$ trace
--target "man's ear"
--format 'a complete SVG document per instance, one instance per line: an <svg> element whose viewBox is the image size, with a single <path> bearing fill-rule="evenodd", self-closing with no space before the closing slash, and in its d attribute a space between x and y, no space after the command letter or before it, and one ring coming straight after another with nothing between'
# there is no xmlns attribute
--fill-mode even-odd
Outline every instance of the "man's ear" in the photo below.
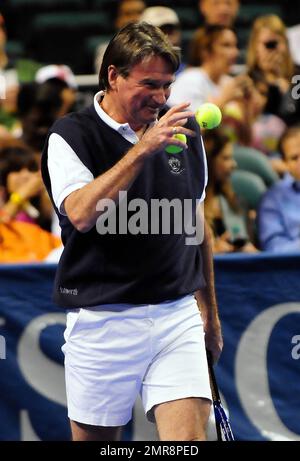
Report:
<svg viewBox="0 0 300 461"><path fill-rule="evenodd" d="M111 89L115 89L116 88L116 84L119 73L117 69L114 65L110 65L108 68L108 79L109 85Z"/></svg>

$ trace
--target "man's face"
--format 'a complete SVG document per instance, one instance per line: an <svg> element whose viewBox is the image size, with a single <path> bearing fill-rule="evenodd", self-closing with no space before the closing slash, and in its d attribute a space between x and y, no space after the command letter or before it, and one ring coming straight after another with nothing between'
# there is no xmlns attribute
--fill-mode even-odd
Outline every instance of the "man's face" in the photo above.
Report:
<svg viewBox="0 0 300 461"><path fill-rule="evenodd" d="M132 129L137 129L156 120L159 112L164 106L170 94L170 87L174 79L174 75L169 64L162 58L157 56L153 56L147 58L132 68L128 77L123 77L111 66L109 73L111 90L109 92L113 101L115 111L114 116L119 123L129 123Z"/></svg>
<svg viewBox="0 0 300 461"><path fill-rule="evenodd" d="M298 181L300 181L300 132L289 138L288 137L284 143L283 142L284 159L286 163L289 173Z"/></svg>
<svg viewBox="0 0 300 461"><path fill-rule="evenodd" d="M217 25L232 26L238 13L239 5L239 0L199 0L199 8L201 12L205 18L207 24L213 25Z"/></svg>

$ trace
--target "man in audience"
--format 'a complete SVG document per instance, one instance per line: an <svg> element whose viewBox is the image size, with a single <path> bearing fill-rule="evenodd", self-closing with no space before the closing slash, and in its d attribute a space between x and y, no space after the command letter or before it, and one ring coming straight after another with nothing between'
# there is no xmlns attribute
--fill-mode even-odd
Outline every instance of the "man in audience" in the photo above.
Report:
<svg viewBox="0 0 300 461"><path fill-rule="evenodd" d="M117 8L115 13L114 26L116 32L128 24L132 22L136 22L140 20L140 17L146 7L144 0L120 0L116 5ZM104 53L109 42L99 44L97 48L95 54L95 58L94 65L96 73L99 73Z"/></svg>
<svg viewBox="0 0 300 461"><path fill-rule="evenodd" d="M166 7L162 6L153 6L145 9L140 18L140 21L144 21L148 23L158 27L168 36L169 40L173 46L180 47L181 43L181 35L180 22L177 13L171 8Z"/></svg>
<svg viewBox="0 0 300 461"><path fill-rule="evenodd" d="M263 250L276 252L280 251L283 252L300 251L300 146L300 124L288 129L283 135L280 141L280 150L287 167L288 172L283 179L276 183L271 189L267 191L263 198L259 209L258 218L258 225L260 245Z"/></svg>
<svg viewBox="0 0 300 461"><path fill-rule="evenodd" d="M145 9L140 18L140 21L144 21L152 25L159 27L167 36L171 44L175 47L181 48L182 36L180 23L179 18L175 10L164 6L153 6ZM175 75L177 75L186 67L185 63L181 62L180 66Z"/></svg>

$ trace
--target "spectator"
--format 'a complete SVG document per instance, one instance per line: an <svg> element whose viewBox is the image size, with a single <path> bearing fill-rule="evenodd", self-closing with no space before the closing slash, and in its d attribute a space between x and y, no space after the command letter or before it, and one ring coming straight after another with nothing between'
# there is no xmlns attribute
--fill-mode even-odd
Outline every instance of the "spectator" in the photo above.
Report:
<svg viewBox="0 0 300 461"><path fill-rule="evenodd" d="M57 116L58 117L64 116L64 115L73 110L76 100L78 86L76 82L75 76L69 66L63 65L57 65L53 64L42 67L38 70L35 77L35 81L40 84L47 82L61 96L62 104Z"/></svg>
<svg viewBox="0 0 300 461"><path fill-rule="evenodd" d="M139 22L141 15L147 6L143 0L121 0L116 3L117 9L114 24L115 31L117 31L127 24L131 22ZM99 45L96 50L95 57L95 71L98 75L100 69L104 53L107 47L108 42Z"/></svg>
<svg viewBox="0 0 300 461"><path fill-rule="evenodd" d="M190 47L189 67L180 74L174 83L172 87L171 95L168 102L171 106L184 101L189 101L193 110L197 109L200 105L208 101L216 104L222 109L229 102L233 100L240 100L248 109L248 96L253 83L247 75L241 75L233 78L228 75L238 55L237 40L236 36L231 28L223 26L207 26L197 30L193 37Z"/></svg>
<svg viewBox="0 0 300 461"><path fill-rule="evenodd" d="M62 96L62 90L59 84L57 85L50 81L47 81L41 84L35 82L23 85L20 90L18 97L18 112L22 126L22 139L27 145L39 155L43 147L49 129L56 119L63 113L64 103Z"/></svg>
<svg viewBox="0 0 300 461"><path fill-rule="evenodd" d="M239 0L199 0L199 10L203 16L206 24L209 25L220 25L228 27L232 27L235 21L239 8Z"/></svg>
<svg viewBox="0 0 300 461"><path fill-rule="evenodd" d="M19 86L16 70L7 68L9 60L5 50L7 37L6 34L4 18L0 12L0 76L2 77L0 83L0 134L5 136L9 133L15 135L19 135L19 126L16 114L17 106L17 97Z"/></svg>
<svg viewBox="0 0 300 461"><path fill-rule="evenodd" d="M258 218L258 225L260 245L263 250L275 252L280 252L300 251L300 146L300 125L289 128L283 135L280 142L280 149L288 172L283 179L278 182L270 189L266 193L263 198L259 209Z"/></svg>
<svg viewBox="0 0 300 461"><path fill-rule="evenodd" d="M30 200L40 194L43 189L43 185L34 154L19 144L15 147L8 147L0 151L0 263L19 262L33 262L43 260L52 250L60 245L60 239L43 230L34 223L36 217L37 209L32 206Z"/></svg>
<svg viewBox="0 0 300 461"><path fill-rule="evenodd" d="M230 176L236 165L233 155L232 145L228 137L218 130L207 130L204 134L204 141L207 155L208 165L208 175L209 179L206 196L205 205L205 217L211 228L214 237L213 248L213 253L225 253L239 251L248 253L257 251L253 244L251 243L248 228L250 225L248 218L248 211L242 207L231 185Z"/></svg>
<svg viewBox="0 0 300 461"><path fill-rule="evenodd" d="M293 99L291 89L291 80L293 75L296 71L289 49L285 26L281 19L275 15L267 15L258 18L254 22L250 37L247 58L247 65L250 76L255 79L260 78L265 80L268 84L268 99L265 110L266 113L273 113L283 119L288 126L298 122L300 115L300 107L299 100Z"/></svg>
<svg viewBox="0 0 300 461"><path fill-rule="evenodd" d="M243 105L243 101L234 101L226 105L223 112L222 128L230 138L232 142L247 146L252 147L266 154L270 162L273 169L280 175L286 171L286 165L282 160L278 150L278 143L281 136L287 127L281 118L273 114L264 113L268 97L268 83L260 77L253 81L253 85L247 101L247 106Z"/></svg>
<svg viewBox="0 0 300 461"><path fill-rule="evenodd" d="M174 47L181 48L181 31L180 22L177 13L172 9L167 7L161 6L154 6L145 9L140 18L140 21L144 21L148 23L158 27L167 35L169 40ZM185 64L182 62L176 74L177 75L185 68Z"/></svg>
<svg viewBox="0 0 300 461"><path fill-rule="evenodd" d="M5 45L6 47L6 33L4 19L1 13L0 14L0 70L4 69L6 66L8 62L8 58L6 52Z"/></svg>
<svg viewBox="0 0 300 461"><path fill-rule="evenodd" d="M177 13L172 9L167 7L161 6L155 6L153 7L149 7L145 9L140 18L140 21L144 21L149 23L160 28L168 37L172 45L175 46L180 47L181 43L181 35L180 22Z"/></svg>
<svg viewBox="0 0 300 461"><path fill-rule="evenodd" d="M115 29L118 30L131 22L135 22L139 21L141 15L146 7L145 1L141 0L119 0L117 8L117 12L115 22Z"/></svg>

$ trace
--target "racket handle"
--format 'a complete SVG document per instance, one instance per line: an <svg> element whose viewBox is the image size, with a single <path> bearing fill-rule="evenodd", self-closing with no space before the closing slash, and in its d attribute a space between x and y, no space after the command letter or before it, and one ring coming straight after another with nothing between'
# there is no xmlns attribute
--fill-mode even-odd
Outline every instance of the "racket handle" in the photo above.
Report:
<svg viewBox="0 0 300 461"><path fill-rule="evenodd" d="M220 396L218 387L214 371L213 364L212 356L211 352L207 350L207 357L209 374L210 378L213 397L214 400L216 400L220 401Z"/></svg>
<svg viewBox="0 0 300 461"><path fill-rule="evenodd" d="M214 406L214 402L219 400L220 402L220 397L216 380L213 368L213 364L212 355L210 351L206 349L207 357L208 367L210 382L211 389L213 401L213 405L215 417L215 425L217 436L217 440L219 441L223 441L222 436L220 425L217 420Z"/></svg>

